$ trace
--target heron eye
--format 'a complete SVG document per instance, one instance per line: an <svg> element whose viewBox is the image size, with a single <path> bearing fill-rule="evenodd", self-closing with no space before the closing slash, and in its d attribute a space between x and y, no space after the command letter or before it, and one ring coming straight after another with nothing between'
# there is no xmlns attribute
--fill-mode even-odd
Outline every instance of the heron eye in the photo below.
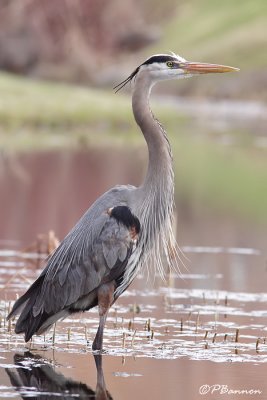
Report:
<svg viewBox="0 0 267 400"><path fill-rule="evenodd" d="M172 68L174 67L174 63L171 61L167 61L166 63L167 67Z"/></svg>

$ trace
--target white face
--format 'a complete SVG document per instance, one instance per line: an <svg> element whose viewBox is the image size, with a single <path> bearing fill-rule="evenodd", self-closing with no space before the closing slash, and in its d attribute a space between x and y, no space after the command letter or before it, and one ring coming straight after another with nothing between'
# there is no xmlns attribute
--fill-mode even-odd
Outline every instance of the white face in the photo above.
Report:
<svg viewBox="0 0 267 400"><path fill-rule="evenodd" d="M186 63L185 59L179 56L172 53L172 58L166 61L155 62L147 64L145 63L141 65L138 73L143 72L148 73L152 81L166 80L171 79L179 79L192 76L193 75L184 70L180 64Z"/></svg>

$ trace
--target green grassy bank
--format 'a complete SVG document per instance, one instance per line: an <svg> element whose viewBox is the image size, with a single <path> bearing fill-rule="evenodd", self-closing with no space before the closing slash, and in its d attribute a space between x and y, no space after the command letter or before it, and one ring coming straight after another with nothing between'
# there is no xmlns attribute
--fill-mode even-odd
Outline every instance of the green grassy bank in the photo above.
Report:
<svg viewBox="0 0 267 400"><path fill-rule="evenodd" d="M64 85L39 82L15 77L5 74L0 74L0 147L3 152L37 151L41 149L53 149L65 147L75 149L83 148L87 146L134 146L140 148L145 146L132 117L130 97L124 95ZM203 209L230 214L261 223L267 223L267 152L266 148L256 148L245 142L240 145L224 146L210 139L212 132L207 136L191 134L188 125L188 118L172 109L157 107L154 111L167 129L173 147L177 182L176 186L180 200L190 208L197 211ZM236 138L240 133L233 130L229 134Z"/></svg>
<svg viewBox="0 0 267 400"><path fill-rule="evenodd" d="M191 0L189 1L179 2L176 13L172 19L167 25L161 41L158 46L168 49L179 49L183 54L187 54L199 60L209 60L215 62L220 60L238 65L250 69L254 69L265 64L266 66L267 58L267 54L264 50L266 47L266 35L265 35L267 19L267 2L264 0L238 0L234 1L228 0L223 1L215 0Z"/></svg>

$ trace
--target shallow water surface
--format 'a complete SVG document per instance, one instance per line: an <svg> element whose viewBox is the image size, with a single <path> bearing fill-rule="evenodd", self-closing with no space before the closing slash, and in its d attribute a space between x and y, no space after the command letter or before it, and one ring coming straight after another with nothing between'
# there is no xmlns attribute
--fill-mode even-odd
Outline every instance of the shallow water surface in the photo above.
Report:
<svg viewBox="0 0 267 400"><path fill-rule="evenodd" d="M182 249L188 260L184 258L186 268L182 266L180 276L172 275L165 284L158 277L152 285L145 276L140 275L110 311L104 338L105 352L102 359L96 358L97 369L91 347L98 323L97 309L78 315L58 323L55 329L44 336L36 336L32 342L25 344L22 337L14 334L13 326L5 322L4 317L8 313L9 302L15 299L16 293L21 294L39 273L29 261L18 252L4 250L0 252L0 282L1 314L0 343L0 398L52 398L145 399L150 397L156 399L239 398L267 399L267 383L265 379L267 356L266 334L267 330L266 255L262 249L252 248L203 247L187 246Z"/></svg>

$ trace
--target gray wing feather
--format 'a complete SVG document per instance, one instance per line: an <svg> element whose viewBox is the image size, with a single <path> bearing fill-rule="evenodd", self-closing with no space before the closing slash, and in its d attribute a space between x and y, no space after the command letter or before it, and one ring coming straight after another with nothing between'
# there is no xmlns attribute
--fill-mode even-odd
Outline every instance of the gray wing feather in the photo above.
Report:
<svg viewBox="0 0 267 400"><path fill-rule="evenodd" d="M123 226L118 224L115 219L111 218L106 211L111 207L119 205L127 205L127 197L129 193L135 187L124 187L114 188L100 197L84 215L73 229L66 237L48 260L47 265L42 274L46 274L44 280L40 294L33 308L33 315L36 316L41 312L45 311L49 314L57 312L77 301L81 297L88 294L99 286L103 280L107 280L109 275L116 280L116 272L111 270L116 268L121 272L118 265L123 263L129 255L129 249L132 249L132 242L128 230Z"/></svg>

